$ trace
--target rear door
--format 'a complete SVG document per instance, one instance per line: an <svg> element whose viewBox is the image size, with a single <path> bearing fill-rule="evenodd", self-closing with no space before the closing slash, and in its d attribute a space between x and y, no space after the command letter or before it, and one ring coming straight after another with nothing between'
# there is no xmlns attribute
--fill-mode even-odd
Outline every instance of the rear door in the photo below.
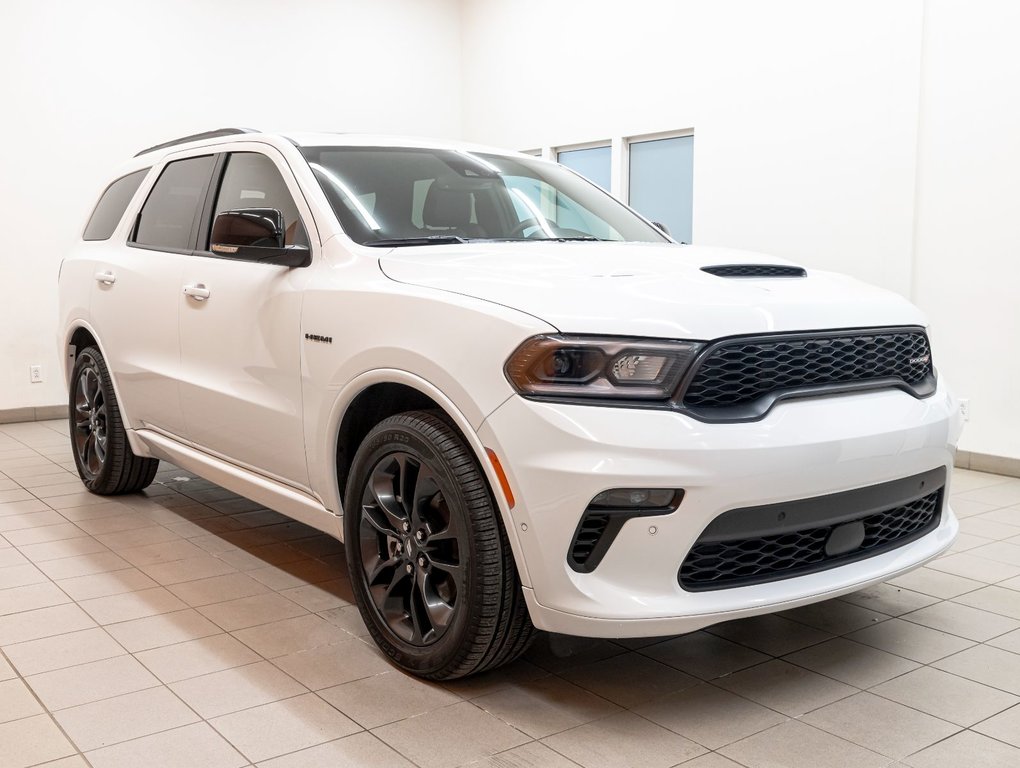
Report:
<svg viewBox="0 0 1020 768"><path fill-rule="evenodd" d="M91 316L132 428L149 427L177 436L185 433L177 382L180 363L178 324L182 272L186 255L191 253L202 206L211 180L215 157L208 154L173 160L163 167L136 215L126 241L112 243L97 253L91 304Z"/></svg>
<svg viewBox="0 0 1020 768"><path fill-rule="evenodd" d="M216 213L249 209L278 209L283 215L287 244L309 244L304 222L312 220L283 157L275 149L253 144L253 150L223 155L218 165L218 183L212 191L199 235L198 250L186 258L178 293L184 296L180 318L181 368L181 400L189 439L208 452L302 488L307 488L308 476L305 457L301 384L301 314L303 290L312 270L274 265L212 253L209 249L210 224Z"/></svg>

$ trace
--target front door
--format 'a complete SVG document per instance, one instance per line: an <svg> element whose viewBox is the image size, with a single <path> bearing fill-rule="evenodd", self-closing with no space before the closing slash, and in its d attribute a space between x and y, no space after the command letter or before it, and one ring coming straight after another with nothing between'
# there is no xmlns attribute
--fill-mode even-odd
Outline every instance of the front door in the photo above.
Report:
<svg viewBox="0 0 1020 768"><path fill-rule="evenodd" d="M198 239L198 251L185 260L182 274L180 328L180 394L188 438L200 448L232 462L306 489L308 482L304 443L301 383L301 315L303 291L310 271L215 255L208 250L209 223L217 213L247 209L277 209L283 214L287 244L307 244L308 240L295 199L296 187L281 157L272 158L261 151L231 153L226 156L211 212Z"/></svg>

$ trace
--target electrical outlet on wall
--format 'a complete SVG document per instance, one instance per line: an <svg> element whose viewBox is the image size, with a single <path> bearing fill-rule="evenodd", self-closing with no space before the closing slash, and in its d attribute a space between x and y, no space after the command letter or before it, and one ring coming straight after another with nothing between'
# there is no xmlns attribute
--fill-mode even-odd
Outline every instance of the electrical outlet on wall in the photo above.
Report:
<svg viewBox="0 0 1020 768"><path fill-rule="evenodd" d="M41 365L30 365L30 379L31 383L43 383L43 371Z"/></svg>
<svg viewBox="0 0 1020 768"><path fill-rule="evenodd" d="M970 403L969 399L961 399L959 402L959 407L960 413L962 417L965 422L969 421Z"/></svg>

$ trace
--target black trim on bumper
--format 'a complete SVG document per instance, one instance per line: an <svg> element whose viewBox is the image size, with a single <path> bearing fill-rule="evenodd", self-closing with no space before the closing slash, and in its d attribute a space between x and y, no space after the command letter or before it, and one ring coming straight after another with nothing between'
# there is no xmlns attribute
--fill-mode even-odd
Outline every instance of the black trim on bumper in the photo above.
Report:
<svg viewBox="0 0 1020 768"><path fill-rule="evenodd" d="M919 538L937 527L941 519L946 473L945 466L924 473L873 486L813 498L731 510L714 519L691 548L678 573L678 582L686 591L702 591L746 586L789 578L841 566L895 549Z"/></svg>

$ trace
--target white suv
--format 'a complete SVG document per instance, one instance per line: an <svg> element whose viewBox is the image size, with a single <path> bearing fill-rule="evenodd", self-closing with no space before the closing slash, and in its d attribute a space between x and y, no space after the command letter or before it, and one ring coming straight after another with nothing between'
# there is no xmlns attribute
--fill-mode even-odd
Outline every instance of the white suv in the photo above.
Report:
<svg viewBox="0 0 1020 768"><path fill-rule="evenodd" d="M679 245L659 228L562 166L530 156L461 144L337 134L279 135L224 128L140 152L107 187L60 273L62 351L66 354L75 458L85 487L102 495L145 489L162 458L345 541L350 578L363 618L380 648L402 668L433 679L452 678L495 667L520 655L537 628L570 634L617 638L685 633L717 622L792 607L857 590L919 566L950 547L959 526L947 502L952 452L961 425L956 404L934 369L922 314L904 299L848 278L745 252Z"/></svg>

